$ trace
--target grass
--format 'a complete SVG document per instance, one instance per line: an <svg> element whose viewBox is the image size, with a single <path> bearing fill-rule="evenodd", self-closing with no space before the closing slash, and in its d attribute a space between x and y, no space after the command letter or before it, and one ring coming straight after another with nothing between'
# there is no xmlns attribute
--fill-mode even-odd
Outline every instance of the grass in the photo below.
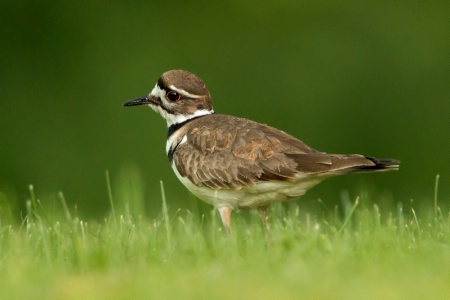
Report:
<svg viewBox="0 0 450 300"><path fill-rule="evenodd" d="M233 215L234 235L227 239L216 212L204 215L183 211L171 211L167 209L162 182L162 210L159 217L150 219L130 210L132 197L114 203L107 173L108 190L112 207L112 213L103 220L85 221L67 207L63 193L59 193L60 209L49 211L43 208L32 187L26 213L21 222L7 221L12 212L0 211L0 299L128 299L132 298L187 299L450 299L450 214L439 207L437 183L433 205L427 209L407 208L400 204L382 205L383 199L372 198L362 190L359 198L351 200L344 193L342 206L331 209L319 205L314 213L301 211L295 203L272 206L269 218L272 240L267 243L259 215L253 212L238 212Z"/></svg>

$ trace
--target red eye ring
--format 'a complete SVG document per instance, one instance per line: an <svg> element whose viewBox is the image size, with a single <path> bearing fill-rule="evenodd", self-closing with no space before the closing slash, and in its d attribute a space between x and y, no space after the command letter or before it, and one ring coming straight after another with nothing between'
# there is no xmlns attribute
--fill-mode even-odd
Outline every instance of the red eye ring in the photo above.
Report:
<svg viewBox="0 0 450 300"><path fill-rule="evenodd" d="M165 96L166 99L171 102L176 102L180 100L181 100L182 96L177 92L172 90L172 91L167 92Z"/></svg>

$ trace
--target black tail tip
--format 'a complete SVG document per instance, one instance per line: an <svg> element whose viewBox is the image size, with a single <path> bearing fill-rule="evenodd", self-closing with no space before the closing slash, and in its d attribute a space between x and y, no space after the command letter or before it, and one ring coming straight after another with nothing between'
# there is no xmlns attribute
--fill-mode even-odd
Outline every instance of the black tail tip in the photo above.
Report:
<svg viewBox="0 0 450 300"><path fill-rule="evenodd" d="M387 170L395 170L399 169L399 168L401 161L396 159L385 158L381 158L365 157L371 161L376 165L370 168L382 170L384 169Z"/></svg>

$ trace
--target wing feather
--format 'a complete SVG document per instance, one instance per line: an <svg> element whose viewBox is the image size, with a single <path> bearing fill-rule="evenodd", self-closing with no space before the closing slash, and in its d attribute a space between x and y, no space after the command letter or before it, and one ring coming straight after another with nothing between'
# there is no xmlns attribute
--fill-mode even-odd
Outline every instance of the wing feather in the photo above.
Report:
<svg viewBox="0 0 450 300"><path fill-rule="evenodd" d="M174 154L173 160L181 176L188 177L196 186L205 186L217 189L239 189L245 186L251 185L259 181L294 181L299 173L315 174L319 173L331 175L358 171L390 169L395 168L391 160L378 160L358 155L340 155L323 153L315 150L296 138L270 126L231 116L213 114L191 121L189 129L186 129L187 142L178 145Z"/></svg>

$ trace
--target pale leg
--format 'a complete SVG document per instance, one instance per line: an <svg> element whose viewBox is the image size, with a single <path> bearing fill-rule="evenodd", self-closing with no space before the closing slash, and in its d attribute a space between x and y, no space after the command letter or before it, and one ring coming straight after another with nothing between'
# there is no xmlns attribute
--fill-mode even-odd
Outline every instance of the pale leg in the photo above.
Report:
<svg viewBox="0 0 450 300"><path fill-rule="evenodd" d="M231 235L232 232L231 227L231 214L232 210L230 207L224 206L220 206L222 207L218 207L219 212L222 220L222 222L228 235Z"/></svg>
<svg viewBox="0 0 450 300"><path fill-rule="evenodd" d="M260 213L263 224L264 230L265 230L266 238L269 242L271 239L269 227L268 220L268 206L261 206L263 207L259 207L258 209Z"/></svg>

